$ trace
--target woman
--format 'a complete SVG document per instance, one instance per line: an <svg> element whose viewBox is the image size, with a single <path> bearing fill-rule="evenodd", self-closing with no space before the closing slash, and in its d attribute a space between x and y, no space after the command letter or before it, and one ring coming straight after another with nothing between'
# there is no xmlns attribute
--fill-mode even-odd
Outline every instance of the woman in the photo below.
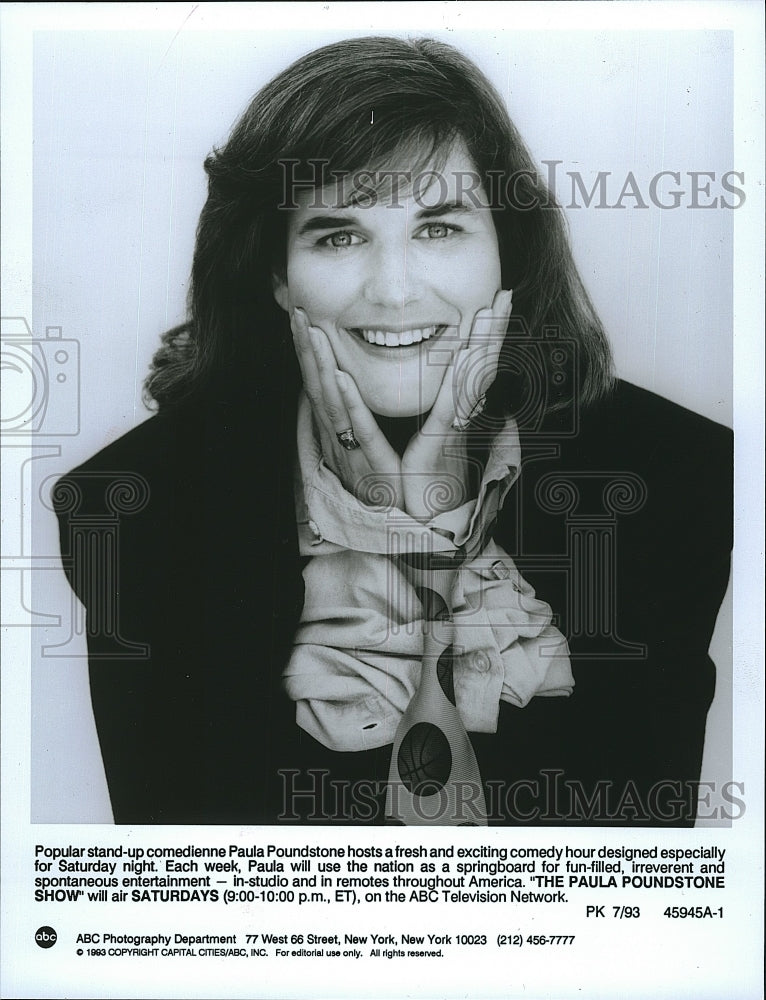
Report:
<svg viewBox="0 0 766 1000"><path fill-rule="evenodd" d="M692 824L714 669L706 652L728 576L731 518L729 433L717 425L612 377L608 343L572 261L561 215L495 92L475 67L448 45L372 37L343 42L308 54L258 93L222 148L206 160L210 188L197 233L189 323L166 334L146 386L160 412L61 481L58 491L63 551L71 583L88 610L91 692L116 822L463 822L474 814L403 815L390 791L401 781L418 797L399 765L407 724L435 725L421 691L434 616L445 622L438 651L449 649L450 754L469 731L467 787L481 783L477 822ZM143 496L120 521L116 559L97 562L81 545L77 521L115 495L125 477ZM432 769L424 778L424 803L442 780ZM440 587L434 583L445 559L451 566ZM438 607L423 589L440 591Z"/></svg>

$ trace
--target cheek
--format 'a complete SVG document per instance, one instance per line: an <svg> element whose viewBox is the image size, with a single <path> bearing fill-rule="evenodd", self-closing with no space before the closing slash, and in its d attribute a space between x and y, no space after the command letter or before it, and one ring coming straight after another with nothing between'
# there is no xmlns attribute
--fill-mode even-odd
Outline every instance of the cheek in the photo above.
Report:
<svg viewBox="0 0 766 1000"><path fill-rule="evenodd" d="M352 288L352 283L335 261L323 267L322 262L316 260L306 261L299 255L297 259L288 263L287 274L288 290L291 304L305 308L318 322L320 318L331 319L338 313L348 299Z"/></svg>
<svg viewBox="0 0 766 1000"><path fill-rule="evenodd" d="M474 285L477 289L481 288L483 293L489 292L491 296L500 288L501 270L499 251L496 240L487 241L482 253L475 254L467 262L464 270L465 280L469 283Z"/></svg>
<svg viewBox="0 0 766 1000"><path fill-rule="evenodd" d="M310 274L303 268L288 262L287 273L287 284L290 300L292 305L299 305L305 300L310 300L312 297L312 283L310 279Z"/></svg>
<svg viewBox="0 0 766 1000"><path fill-rule="evenodd" d="M501 288L501 271L499 255L497 248L490 245L480 251L458 256L443 270L439 280L443 296L454 303L460 310L464 325L470 323L477 310L491 306L495 293Z"/></svg>

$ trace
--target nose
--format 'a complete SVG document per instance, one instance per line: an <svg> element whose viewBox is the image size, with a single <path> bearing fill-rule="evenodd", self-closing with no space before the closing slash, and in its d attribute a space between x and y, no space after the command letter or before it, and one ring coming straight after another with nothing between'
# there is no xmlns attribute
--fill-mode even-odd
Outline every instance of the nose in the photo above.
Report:
<svg viewBox="0 0 766 1000"><path fill-rule="evenodd" d="M421 293L421 281L419 276L414 253L408 253L407 240L381 241L368 259L368 269L364 286L364 296L370 303L380 307L399 310L403 307L417 300Z"/></svg>

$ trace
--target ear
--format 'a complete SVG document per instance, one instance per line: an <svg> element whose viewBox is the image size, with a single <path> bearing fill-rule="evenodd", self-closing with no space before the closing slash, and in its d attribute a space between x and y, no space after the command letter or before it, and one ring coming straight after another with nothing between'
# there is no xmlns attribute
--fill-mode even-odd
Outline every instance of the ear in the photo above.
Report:
<svg viewBox="0 0 766 1000"><path fill-rule="evenodd" d="M290 309L288 286L285 277L276 273L272 273L272 288L274 297L277 303L285 312L289 313Z"/></svg>

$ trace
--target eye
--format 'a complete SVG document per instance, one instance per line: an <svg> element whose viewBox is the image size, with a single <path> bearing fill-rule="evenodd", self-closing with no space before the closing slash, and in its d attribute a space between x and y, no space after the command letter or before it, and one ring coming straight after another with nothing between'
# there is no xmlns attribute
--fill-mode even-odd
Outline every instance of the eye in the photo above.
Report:
<svg viewBox="0 0 766 1000"><path fill-rule="evenodd" d="M363 242L362 238L357 235L347 231L338 231L321 238L317 243L318 246L323 246L335 249L344 249L359 244Z"/></svg>
<svg viewBox="0 0 766 1000"><path fill-rule="evenodd" d="M442 222L433 222L424 226L418 235L418 238L433 240L443 239L455 233L462 231L460 227Z"/></svg>

